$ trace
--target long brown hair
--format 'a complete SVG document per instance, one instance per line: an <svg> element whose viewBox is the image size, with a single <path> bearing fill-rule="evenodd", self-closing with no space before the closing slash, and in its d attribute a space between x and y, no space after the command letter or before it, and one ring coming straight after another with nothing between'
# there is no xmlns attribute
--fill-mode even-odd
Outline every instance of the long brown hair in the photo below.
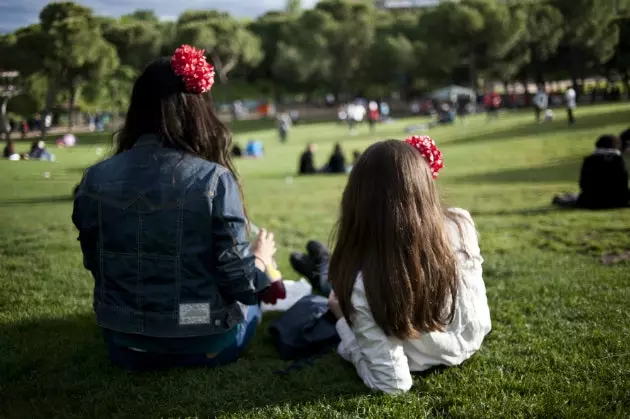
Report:
<svg viewBox="0 0 630 419"><path fill-rule="evenodd" d="M161 57L150 63L136 81L133 88L129 107L123 128L116 134L114 154L119 154L132 148L142 134L156 134L164 146L184 152L221 165L228 168L236 178L237 173L231 159L231 150L232 140L230 131L217 117L209 94L195 94L187 92L183 79L175 74L171 66L170 57Z"/></svg>
<svg viewBox="0 0 630 419"><path fill-rule="evenodd" d="M335 233L336 241L330 263L329 276L345 318L350 321L353 310L351 299L353 287L358 274L362 275L367 298L377 325L388 335L402 339L418 337L420 333L442 330L453 319L458 289L458 270L455 256L447 235L445 220L449 216L442 206L429 167L417 150L404 142L395 139L372 144L361 156L352 170L342 199L340 215Z"/></svg>

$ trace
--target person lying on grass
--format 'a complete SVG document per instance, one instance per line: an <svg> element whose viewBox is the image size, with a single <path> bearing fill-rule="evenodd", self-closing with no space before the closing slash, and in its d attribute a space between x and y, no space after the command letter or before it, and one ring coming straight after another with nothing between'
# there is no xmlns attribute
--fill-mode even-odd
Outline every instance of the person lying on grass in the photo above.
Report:
<svg viewBox="0 0 630 419"><path fill-rule="evenodd" d="M114 156L88 169L76 193L72 218L77 228L85 265L95 279L94 309L112 360L117 365L130 370L151 370L171 367L200 366L212 367L234 362L251 341L261 317L260 301L273 303L284 296L284 288L272 261L276 249L273 235L262 230L252 248L247 239L246 219L241 190L231 158L231 134L214 113L208 92L213 84L214 71L200 50L184 45L171 57L157 59L148 66L135 83L124 127L117 136Z"/></svg>
<svg viewBox="0 0 630 419"><path fill-rule="evenodd" d="M334 250L331 256L328 274L333 290L329 298L329 307L338 319L336 326L341 339L338 352L344 359L353 363L360 377L368 387L390 393L409 390L412 385L411 372L425 370L438 365L460 365L477 351L492 327L482 272L482 261L475 226L468 212L461 209L443 209L434 180L442 166L442 155L429 137L411 137L406 142L390 140L373 144L361 156L352 171L343 194Z"/></svg>

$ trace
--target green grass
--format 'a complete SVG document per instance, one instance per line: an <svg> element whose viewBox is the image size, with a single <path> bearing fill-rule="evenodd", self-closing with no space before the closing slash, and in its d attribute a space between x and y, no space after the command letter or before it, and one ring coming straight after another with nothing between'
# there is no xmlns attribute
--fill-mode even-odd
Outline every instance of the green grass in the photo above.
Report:
<svg viewBox="0 0 630 419"><path fill-rule="evenodd" d="M0 161L0 418L170 417L298 418L471 417L630 417L630 262L605 267L599 257L630 250L630 210L594 212L552 210L548 206L554 193L574 192L582 156L589 153L598 134L620 132L630 121L629 104L579 109L577 126L569 129L563 120L537 126L529 112L504 115L498 123L486 124L483 117L474 118L470 125L435 129L431 134L444 151L447 165L438 180L444 199L448 204L469 209L477 223L485 266L485 278L494 327L478 354L462 366L416 376L411 393L395 397L371 393L364 387L352 367L331 352L309 367L282 377L272 373L289 365L278 358L267 334L268 316L248 353L234 365L214 370L195 369L143 374L127 373L110 365L91 308L92 279L82 266L80 251L70 219L71 202L69 194L85 167L98 159L96 148L105 147L110 138L80 134L81 147L56 151L57 163ZM263 122L235 126L237 141L258 138L266 143L266 159L239 161L249 214L255 222L276 232L280 249L278 259L284 275L293 277L286 258L291 250L301 249L308 238L326 240L334 222L345 176L293 178L297 157L307 141L318 143L318 164L323 164L334 142L341 141L348 154L382 138L404 138L403 127L412 121L379 126L376 136L364 130L356 137L348 137L346 129L335 124L316 124L296 127L285 147L276 144L276 132Z"/></svg>

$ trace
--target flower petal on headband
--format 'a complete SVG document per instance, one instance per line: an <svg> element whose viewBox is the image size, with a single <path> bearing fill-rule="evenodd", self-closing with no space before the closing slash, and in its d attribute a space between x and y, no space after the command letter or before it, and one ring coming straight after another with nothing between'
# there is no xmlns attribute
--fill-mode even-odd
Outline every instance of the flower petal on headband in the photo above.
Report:
<svg viewBox="0 0 630 419"><path fill-rule="evenodd" d="M437 147L434 141L428 136L411 136L404 141L417 149L427 162L431 171L433 178L436 179L440 170L444 167L443 156L442 152Z"/></svg>
<svg viewBox="0 0 630 419"><path fill-rule="evenodd" d="M190 93L201 94L209 91L214 83L214 74L215 76L214 66L206 61L205 51L201 49L197 49L189 45L183 45L176 49L171 59L171 66L175 74L182 77L187 90Z"/></svg>

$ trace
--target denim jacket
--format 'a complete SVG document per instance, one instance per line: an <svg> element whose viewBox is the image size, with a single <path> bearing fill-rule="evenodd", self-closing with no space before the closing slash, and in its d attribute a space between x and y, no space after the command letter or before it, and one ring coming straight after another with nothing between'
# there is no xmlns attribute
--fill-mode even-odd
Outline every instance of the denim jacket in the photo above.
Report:
<svg viewBox="0 0 630 419"><path fill-rule="evenodd" d="M91 272L95 281L94 308L99 325L107 329L156 337L185 337L211 335L228 331L244 319L239 303L250 305L258 303L258 293L270 286L267 276L255 267L255 259L246 236L246 220L237 182L229 170L216 164L162 146L155 135L143 135L132 149L99 163L88 169L77 192L72 219L78 230L85 268Z"/></svg>

